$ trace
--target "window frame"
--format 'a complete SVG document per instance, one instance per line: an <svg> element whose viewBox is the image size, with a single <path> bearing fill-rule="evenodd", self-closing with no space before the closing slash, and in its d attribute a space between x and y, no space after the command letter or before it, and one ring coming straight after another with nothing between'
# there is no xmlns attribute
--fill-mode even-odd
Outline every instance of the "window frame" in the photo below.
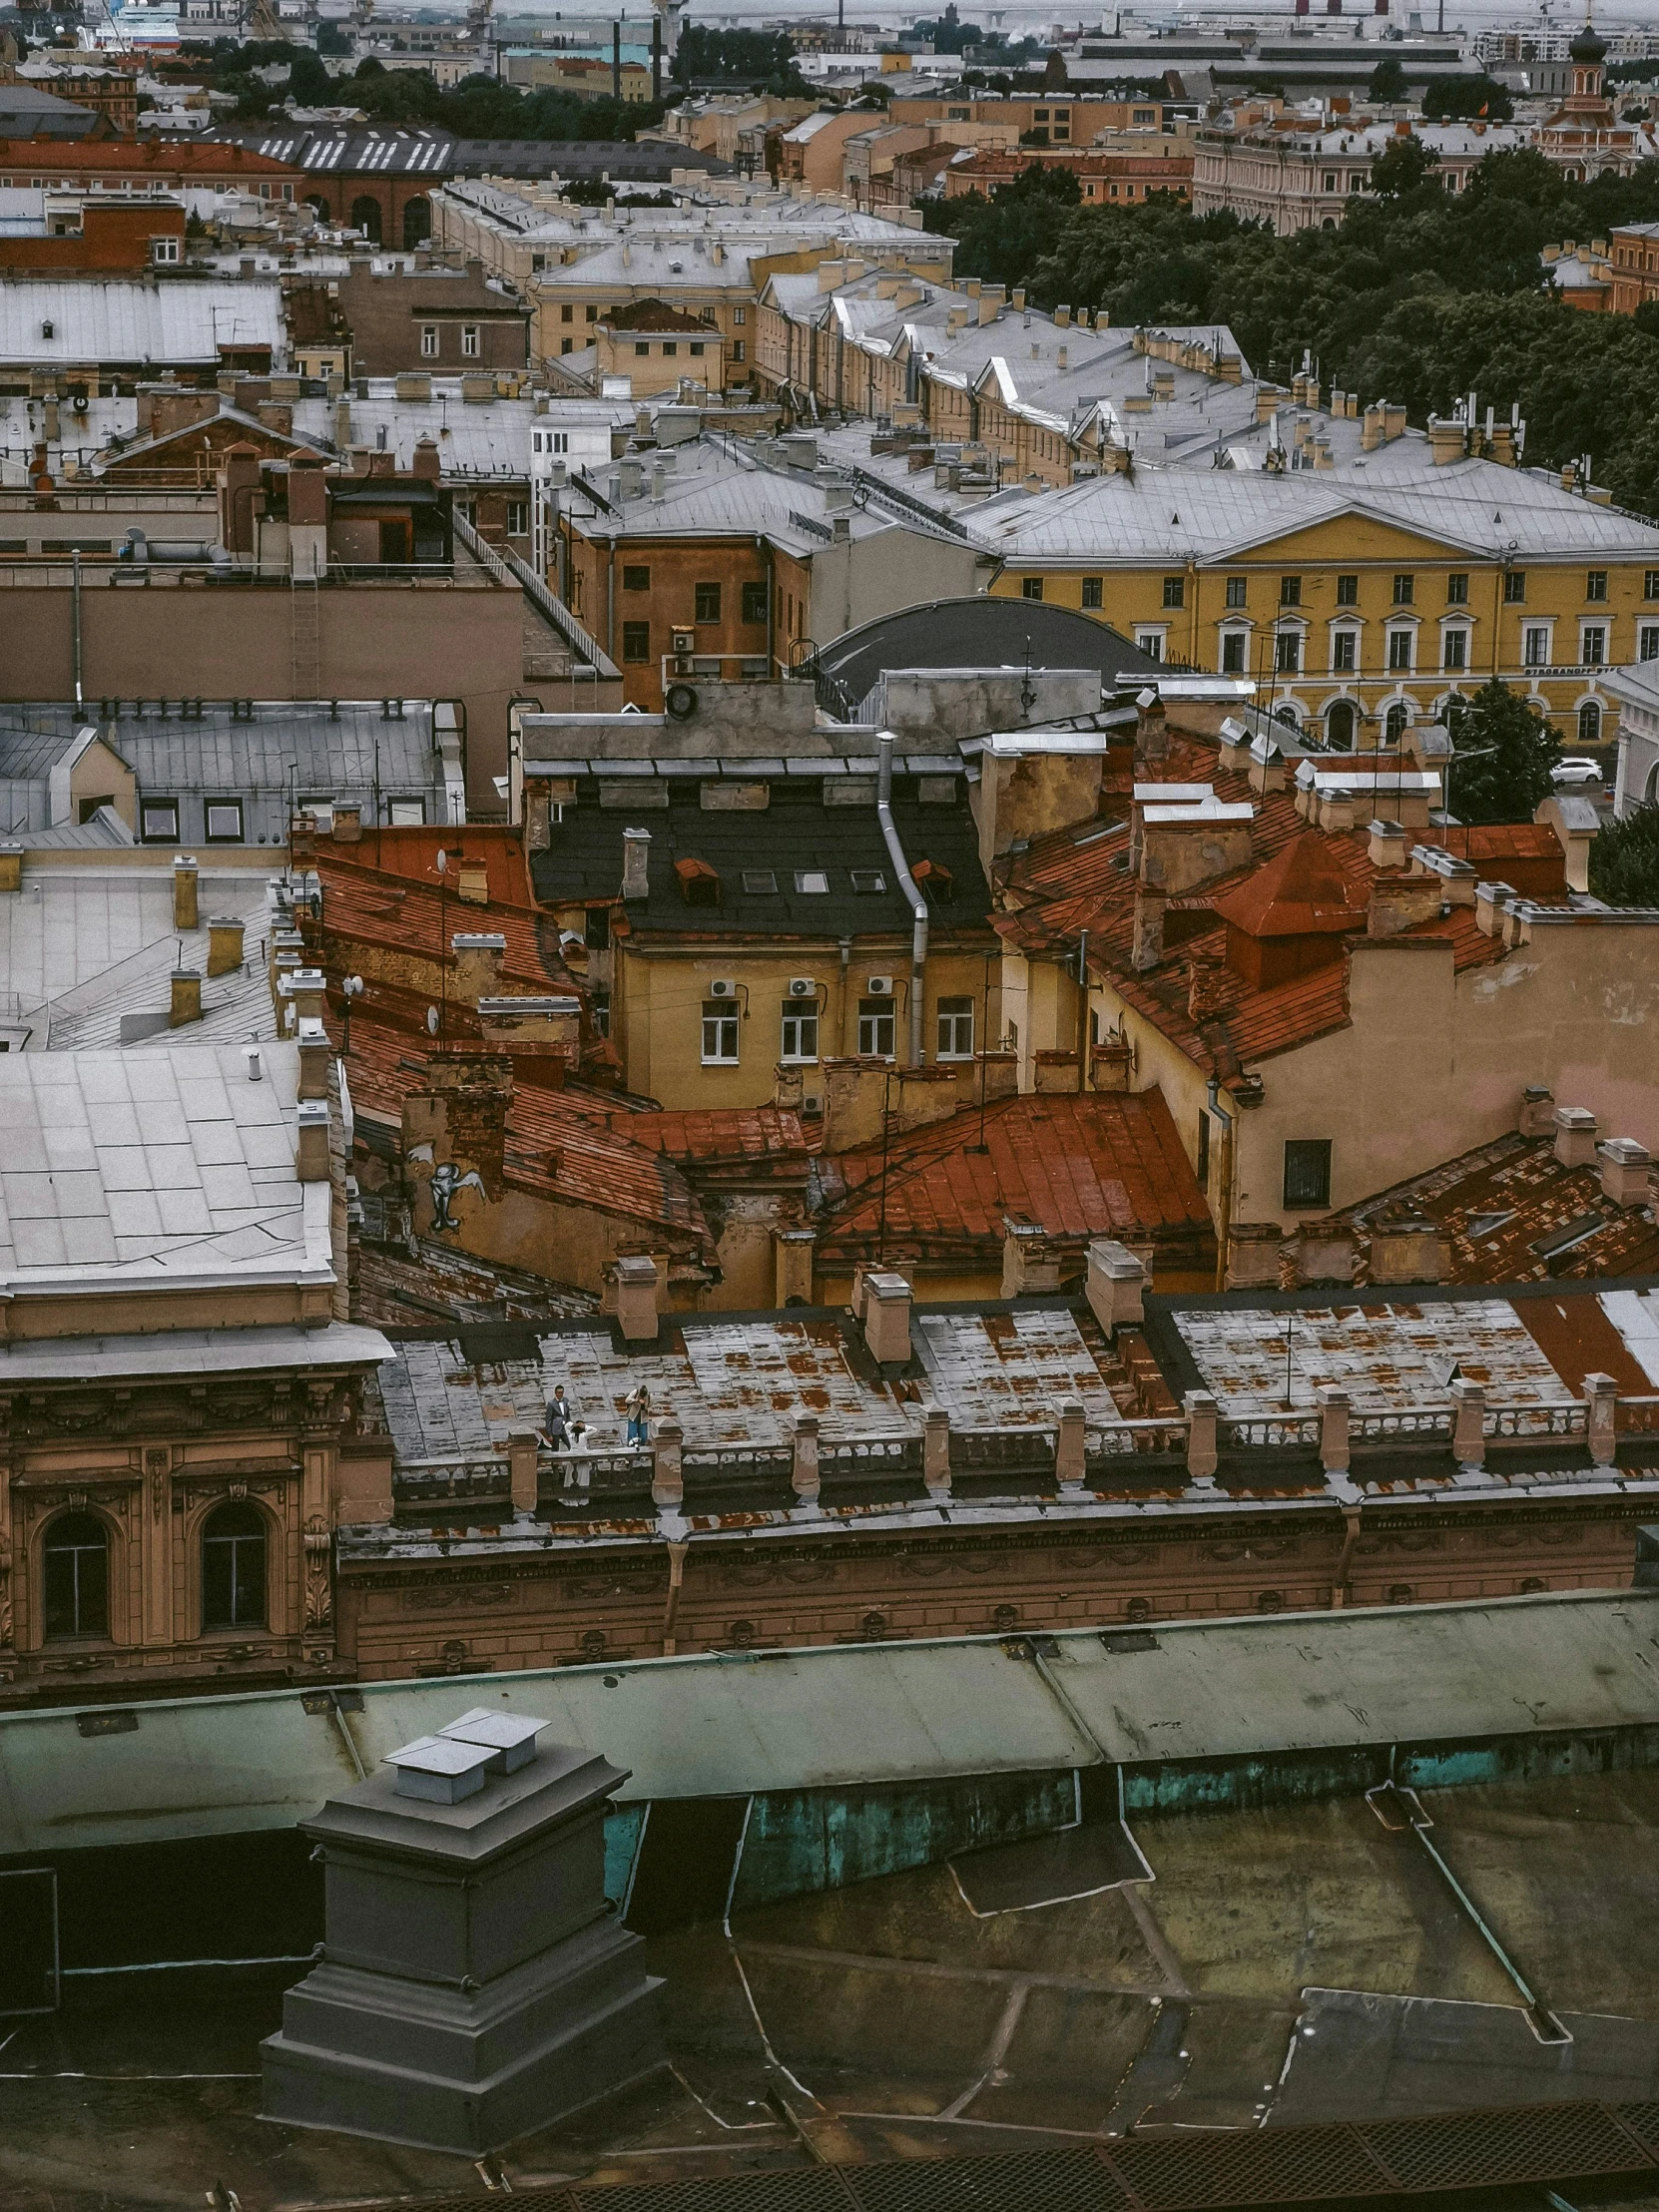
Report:
<svg viewBox="0 0 1659 2212"><path fill-rule="evenodd" d="M622 625L622 661L625 666L649 665L651 660L650 620L625 620Z"/></svg>
<svg viewBox="0 0 1659 2212"><path fill-rule="evenodd" d="M1358 607L1360 579L1358 572L1350 574L1339 574L1336 579L1336 604L1339 608L1350 607Z"/></svg>
<svg viewBox="0 0 1659 2212"><path fill-rule="evenodd" d="M54 1514L43 1532L41 1550L42 1643L112 1640L112 1539L108 1525L87 1507L73 1508ZM102 1560L102 1625L92 1625L82 1620L81 1577L80 1559L87 1554L94 1554ZM53 1559L67 1556L76 1562L69 1575L73 1593L73 1625L53 1626ZM98 1530L101 1542L70 1545L53 1541L53 1529L81 1521Z"/></svg>
<svg viewBox="0 0 1659 2212"><path fill-rule="evenodd" d="M244 801L239 797L209 798L204 801L204 841L212 843L242 843L246 841ZM213 828L215 815L234 811L236 826L235 834Z"/></svg>
<svg viewBox="0 0 1659 2212"><path fill-rule="evenodd" d="M1306 1211L1327 1211L1331 1204L1333 1139L1285 1139L1283 1151L1282 1199L1285 1210Z"/></svg>
<svg viewBox="0 0 1659 2212"><path fill-rule="evenodd" d="M1024 602L1041 603L1044 595L1044 579L1040 576L1026 576L1021 579L1021 597Z"/></svg>
<svg viewBox="0 0 1659 2212"><path fill-rule="evenodd" d="M1103 593L1104 579L1100 576L1084 576L1081 581L1081 593L1080 604L1084 611L1099 611L1103 609Z"/></svg>
<svg viewBox="0 0 1659 2212"><path fill-rule="evenodd" d="M812 1000L786 1000L781 1002L780 1057L783 1062L796 1065L816 1065L820 1058L819 1035L821 1012L816 998ZM802 1033L810 1029L810 1038Z"/></svg>
<svg viewBox="0 0 1659 2212"><path fill-rule="evenodd" d="M1331 674L1358 674L1361 633L1357 627L1345 625L1332 628L1330 668Z"/></svg>
<svg viewBox="0 0 1659 2212"><path fill-rule="evenodd" d="M1611 627L1606 619L1597 621L1581 621L1579 631L1579 656L1577 665L1581 667L1603 667L1608 665L1608 650ZM1592 639L1595 645L1595 651L1590 651Z"/></svg>
<svg viewBox="0 0 1659 2212"><path fill-rule="evenodd" d="M1469 576L1467 572L1449 572L1446 578L1446 605L1465 607L1469 604Z"/></svg>
<svg viewBox="0 0 1659 2212"><path fill-rule="evenodd" d="M721 581L715 580L704 580L694 583L694 626L717 627L722 621L723 594Z"/></svg>
<svg viewBox="0 0 1659 2212"><path fill-rule="evenodd" d="M651 567L645 564L624 564L622 571L622 587L625 592L636 592L649 593L651 589Z"/></svg>
<svg viewBox="0 0 1659 2212"><path fill-rule="evenodd" d="M420 358L425 359L439 358L440 348L440 336L438 324L422 324L420 330Z"/></svg>
<svg viewBox="0 0 1659 2212"><path fill-rule="evenodd" d="M1527 574L1525 570L1512 569L1505 571L1503 579L1502 603L1507 606L1524 606L1526 602L1526 586Z"/></svg>
<svg viewBox="0 0 1659 2212"><path fill-rule="evenodd" d="M770 593L768 583L764 579L759 581L747 580L741 584L741 620L747 626L757 626L766 624L769 615Z"/></svg>
<svg viewBox="0 0 1659 2212"><path fill-rule="evenodd" d="M971 1061L975 1055L976 1005L971 995L952 995L935 1001L936 1046L935 1059L940 1062L953 1063ZM961 1025L966 1022L966 1046L960 1043Z"/></svg>
<svg viewBox="0 0 1659 2212"><path fill-rule="evenodd" d="M701 1014L701 1064L710 1067L732 1067L740 1064L741 1038L741 1013L738 1001L724 999L703 999ZM724 1049L729 1041L731 1050Z"/></svg>
<svg viewBox="0 0 1659 2212"><path fill-rule="evenodd" d="M200 1626L203 1636L252 1629L267 1631L270 1626L270 1531L258 1507L248 1504L244 1509L259 1526L224 1535L213 1535L214 1524L239 1508L239 1500L226 1500L215 1506L203 1519L198 1538L200 1550ZM210 1591L220 1577L210 1574L209 1544L229 1548L229 1613L210 1613ZM243 1547L257 1547L257 1615L244 1615L239 1606L244 1592L241 1555Z"/></svg>
<svg viewBox="0 0 1659 2212"><path fill-rule="evenodd" d="M892 995L873 997L866 994L859 997L858 1014L858 1056L892 1061L895 1057L896 1043L896 999ZM884 1023L888 1042L883 1048L878 1040Z"/></svg>
<svg viewBox="0 0 1659 2212"><path fill-rule="evenodd" d="M1529 669L1546 668L1553 665L1552 638L1552 623L1545 622L1522 625L1522 667ZM1533 652L1533 640L1542 640L1541 652Z"/></svg>
<svg viewBox="0 0 1659 2212"><path fill-rule="evenodd" d="M1183 611L1185 603L1185 576L1165 574L1162 580L1162 604L1164 612Z"/></svg>
<svg viewBox="0 0 1659 2212"><path fill-rule="evenodd" d="M474 323L463 323L461 327L460 350L462 359L481 359L481 325Z"/></svg>
<svg viewBox="0 0 1659 2212"><path fill-rule="evenodd" d="M152 798L146 795L139 802L140 841L147 843L179 842L180 838L181 806L178 798ZM149 819L153 811L164 811L171 813L172 828L167 830L155 830L150 827Z"/></svg>
<svg viewBox="0 0 1659 2212"><path fill-rule="evenodd" d="M1280 575L1279 605L1281 609L1300 608L1303 604L1302 586L1304 577L1300 574Z"/></svg>
<svg viewBox="0 0 1659 2212"><path fill-rule="evenodd" d="M1608 571L1591 569L1586 572L1585 603L1595 605L1604 605L1608 603Z"/></svg>
<svg viewBox="0 0 1659 2212"><path fill-rule="evenodd" d="M1397 608L1403 607L1408 608L1414 606L1414 573L1401 572L1392 574L1392 591L1391 604Z"/></svg>

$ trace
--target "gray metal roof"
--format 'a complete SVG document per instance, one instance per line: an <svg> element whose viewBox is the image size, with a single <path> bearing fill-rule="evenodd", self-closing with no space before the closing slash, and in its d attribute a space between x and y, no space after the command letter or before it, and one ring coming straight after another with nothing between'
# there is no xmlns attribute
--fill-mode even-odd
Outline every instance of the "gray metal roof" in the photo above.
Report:
<svg viewBox="0 0 1659 2212"><path fill-rule="evenodd" d="M1659 1676L1646 1659L1659 1625L1659 1592L1631 1591L1158 1625L1141 1649L1086 1629L1057 1635L1047 1667L1065 1694L1057 1699L1038 1669L989 1638L707 1655L514 1673L488 1682L489 1703L546 1719L548 1740L600 1751L631 1772L629 1801L801 1790L1168 1759L1245 1758L1320 1748L1607 1729L1659 1723ZM338 1732L347 1726L365 1766L477 1702L481 1684L425 1680L361 1685L361 1712L344 1718L298 1690L140 1704L135 1729L88 1742L72 1709L0 1715L0 1855L287 1828L357 1774Z"/></svg>
<svg viewBox="0 0 1659 2212"><path fill-rule="evenodd" d="M875 619L842 634L820 650L816 666L842 685L849 700L862 700L883 673L903 669L1016 669L1028 662L1034 668L1099 668L1105 688L1157 679L1168 672L1102 622L1060 606L1020 599L977 596L928 603Z"/></svg>
<svg viewBox="0 0 1659 2212"><path fill-rule="evenodd" d="M168 365L218 364L223 347L269 347L277 363L286 358L280 289L275 280L172 279L153 284L138 278L80 278L65 280L10 276L0 280L0 362L69 367L98 362Z"/></svg>

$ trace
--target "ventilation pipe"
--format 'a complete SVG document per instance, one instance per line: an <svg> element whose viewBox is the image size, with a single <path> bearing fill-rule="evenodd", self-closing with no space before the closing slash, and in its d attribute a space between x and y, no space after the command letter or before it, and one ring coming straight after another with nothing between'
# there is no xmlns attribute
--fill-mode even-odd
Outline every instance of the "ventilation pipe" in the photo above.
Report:
<svg viewBox="0 0 1659 2212"><path fill-rule="evenodd" d="M910 904L913 920L912 957L909 1014L909 1066L920 1067L923 1063L924 984L928 929L927 906L911 874L891 815L891 791L894 736L888 731L879 734L877 815L899 887Z"/></svg>

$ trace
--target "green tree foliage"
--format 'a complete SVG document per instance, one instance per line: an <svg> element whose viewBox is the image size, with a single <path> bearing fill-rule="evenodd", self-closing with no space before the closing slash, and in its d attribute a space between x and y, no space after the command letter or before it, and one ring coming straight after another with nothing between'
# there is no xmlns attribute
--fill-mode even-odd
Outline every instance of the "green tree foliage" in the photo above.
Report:
<svg viewBox="0 0 1659 2212"><path fill-rule="evenodd" d="M374 122L428 124L466 138L498 138L550 142L631 140L641 126L662 116L663 107L604 99L590 100L557 90L523 91L485 75L471 76L453 88L441 89L425 70L389 70L372 57L361 60L352 76L331 76L313 51L284 42L254 42L202 50L210 60L215 87L238 94L238 114L259 118L291 97L299 106L343 105L359 108ZM272 64L289 71L285 85L268 88L252 72Z"/></svg>
<svg viewBox="0 0 1659 2212"><path fill-rule="evenodd" d="M1447 809L1462 823L1530 821L1537 807L1553 790L1550 772L1562 755L1559 735L1524 697L1494 678L1467 700L1455 703L1447 718L1453 749L1447 784Z"/></svg>
<svg viewBox="0 0 1659 2212"><path fill-rule="evenodd" d="M1438 164L1438 156L1412 133L1392 138L1372 164L1370 175L1371 193L1383 200L1404 200L1421 190Z"/></svg>
<svg viewBox="0 0 1659 2212"><path fill-rule="evenodd" d="M1258 372L1285 381L1311 349L1326 384L1404 404L1418 424L1472 389L1505 420L1516 404L1527 423L1526 460L1552 467L1589 452L1596 477L1622 505L1659 515L1659 336L1645 318L1584 314L1565 305L1543 276L1540 247L1565 238L1604 237L1613 224L1659 220L1659 175L1569 184L1539 153L1527 150L1488 154L1462 193L1444 192L1429 169L1410 187L1349 200L1341 227L1280 237L1226 213L1196 219L1171 197L1132 207L1003 204L1006 192L1042 192L1030 174L994 197L936 204L927 211L928 227L959 238L958 274L1027 284L1034 300L1105 308L1113 321L1229 324Z"/></svg>
<svg viewBox="0 0 1659 2212"><path fill-rule="evenodd" d="M681 84L717 82L779 91L796 96L810 96L811 91L795 65L795 47L787 33L713 29L696 23L683 26L674 59L674 75Z"/></svg>
<svg viewBox="0 0 1659 2212"><path fill-rule="evenodd" d="M951 201L930 204L924 211L925 228L958 239L957 270L1010 287L1025 283L1038 260L1053 253L1080 201L1079 185L1072 172L1033 163L1007 184L997 186L989 200L976 193Z"/></svg>
<svg viewBox="0 0 1659 2212"><path fill-rule="evenodd" d="M960 54L967 46L979 44L985 36L976 25L961 21L955 0L949 0L940 18L918 20L913 27L917 37L929 42L937 54Z"/></svg>
<svg viewBox="0 0 1659 2212"><path fill-rule="evenodd" d="M1432 80L1425 89L1421 111L1429 120L1453 120L1482 118L1491 122L1507 122L1513 117L1513 99L1507 88L1483 73Z"/></svg>
<svg viewBox="0 0 1659 2212"><path fill-rule="evenodd" d="M1621 820L1605 824L1590 847L1590 886L1595 895L1614 905L1659 906L1659 805L1641 806Z"/></svg>
<svg viewBox="0 0 1659 2212"><path fill-rule="evenodd" d="M1377 63L1368 82L1367 97L1372 103L1386 104L1405 102L1409 97L1409 87L1402 67L1395 57L1389 55Z"/></svg>
<svg viewBox="0 0 1659 2212"><path fill-rule="evenodd" d="M323 21L317 26L316 47L319 54L342 58L351 52L350 36L341 24L330 21Z"/></svg>

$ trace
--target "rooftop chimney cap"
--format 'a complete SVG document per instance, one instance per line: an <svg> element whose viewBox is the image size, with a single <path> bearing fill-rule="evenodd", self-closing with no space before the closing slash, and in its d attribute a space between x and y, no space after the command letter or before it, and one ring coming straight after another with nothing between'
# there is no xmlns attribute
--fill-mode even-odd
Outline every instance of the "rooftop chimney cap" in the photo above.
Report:
<svg viewBox="0 0 1659 2212"><path fill-rule="evenodd" d="M500 1753L487 1745L423 1735L387 1755L384 1763L393 1769L397 1795L443 1804L455 1804L480 1792Z"/></svg>
<svg viewBox="0 0 1659 2212"><path fill-rule="evenodd" d="M438 1739L487 1749L495 1755L494 1771L511 1774L529 1763L537 1756L537 1737L548 1724L540 1718L476 1706L438 1731Z"/></svg>

